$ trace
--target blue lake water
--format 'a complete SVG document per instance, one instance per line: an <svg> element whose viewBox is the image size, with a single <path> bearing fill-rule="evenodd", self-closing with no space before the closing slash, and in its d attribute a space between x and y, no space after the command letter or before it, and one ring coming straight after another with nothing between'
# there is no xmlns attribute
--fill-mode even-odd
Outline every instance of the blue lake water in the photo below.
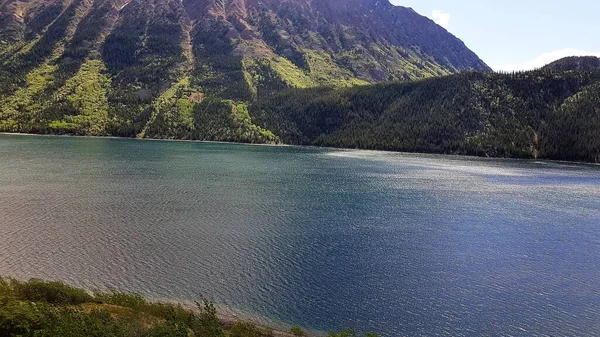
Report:
<svg viewBox="0 0 600 337"><path fill-rule="evenodd" d="M81 287L133 291L155 298L189 301L203 297L215 300L224 312L283 327L299 325L319 332L351 327L385 336L439 335L444 336L510 335L599 336L600 328L600 167L591 165L291 147L274 147L204 143L0 135L0 276L61 280Z"/></svg>

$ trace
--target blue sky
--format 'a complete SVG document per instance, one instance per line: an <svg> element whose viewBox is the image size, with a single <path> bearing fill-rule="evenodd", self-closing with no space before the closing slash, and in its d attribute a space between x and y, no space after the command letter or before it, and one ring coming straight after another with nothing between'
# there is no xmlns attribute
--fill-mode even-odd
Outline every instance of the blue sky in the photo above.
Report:
<svg viewBox="0 0 600 337"><path fill-rule="evenodd" d="M494 70L519 70L535 68L565 56L576 55L594 55L600 57L600 0L444 0L390 0L393 4L412 8L419 13L431 18L459 38Z"/></svg>

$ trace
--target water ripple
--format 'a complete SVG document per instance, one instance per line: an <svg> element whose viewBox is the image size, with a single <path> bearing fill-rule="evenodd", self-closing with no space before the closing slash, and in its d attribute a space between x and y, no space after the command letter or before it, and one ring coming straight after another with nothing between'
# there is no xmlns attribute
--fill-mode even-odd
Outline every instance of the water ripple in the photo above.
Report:
<svg viewBox="0 0 600 337"><path fill-rule="evenodd" d="M204 296L219 302L224 313L282 327L300 325L319 331L350 327L379 332L381 336L435 335L440 336L517 335L600 336L600 170L597 166L356 151L101 139L0 136L0 274L23 278L36 277L61 280L79 286L98 289L116 289L139 292L152 298L190 302Z"/></svg>

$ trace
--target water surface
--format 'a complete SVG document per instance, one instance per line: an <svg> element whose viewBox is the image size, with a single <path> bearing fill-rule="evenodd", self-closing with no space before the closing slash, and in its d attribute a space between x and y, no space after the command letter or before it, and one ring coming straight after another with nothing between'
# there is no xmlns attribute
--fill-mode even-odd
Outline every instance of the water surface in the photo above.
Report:
<svg viewBox="0 0 600 337"><path fill-rule="evenodd" d="M187 301L205 297L215 300L226 312L252 318L263 324L298 325L321 331L350 327L377 332L382 336L440 335L444 336L507 335L600 336L600 167L591 165L453 157L291 147L270 147L224 144L0 135L0 275L61 280L82 287L134 291L150 297Z"/></svg>

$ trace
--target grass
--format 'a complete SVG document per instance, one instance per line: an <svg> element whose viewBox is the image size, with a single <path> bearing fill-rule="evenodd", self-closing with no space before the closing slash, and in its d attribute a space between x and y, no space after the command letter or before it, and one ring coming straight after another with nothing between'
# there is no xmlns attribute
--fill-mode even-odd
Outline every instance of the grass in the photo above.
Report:
<svg viewBox="0 0 600 337"><path fill-rule="evenodd" d="M209 301L196 302L196 310L185 308L180 305L152 302L136 294L119 292L93 293L58 282L50 282L34 279L24 282L0 277L0 336L71 337L93 336L136 337L266 337L276 336L274 331L267 327L258 326L248 322L233 322L227 323L219 320L215 305ZM327 337L358 337L355 330L344 330L330 333ZM293 327L289 333L278 331L277 336L307 336L300 327ZM366 334L365 337L377 337L373 334Z"/></svg>
<svg viewBox="0 0 600 337"><path fill-rule="evenodd" d="M86 135L93 135L97 136L105 134L105 130L108 119L108 112L109 108L108 103L107 93L111 85L110 79L105 74L106 70L102 61L98 60L89 60L84 63L76 75L68 80L63 88L58 93L58 100L65 99L71 104L77 114L73 116L65 116L67 122L72 123L77 125L77 129L81 129L85 130Z"/></svg>

